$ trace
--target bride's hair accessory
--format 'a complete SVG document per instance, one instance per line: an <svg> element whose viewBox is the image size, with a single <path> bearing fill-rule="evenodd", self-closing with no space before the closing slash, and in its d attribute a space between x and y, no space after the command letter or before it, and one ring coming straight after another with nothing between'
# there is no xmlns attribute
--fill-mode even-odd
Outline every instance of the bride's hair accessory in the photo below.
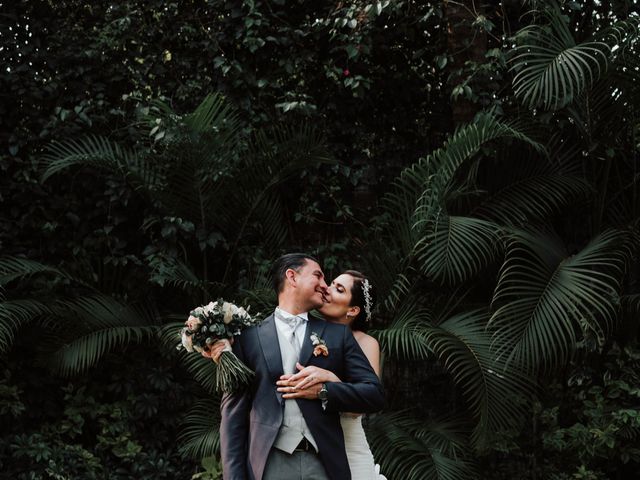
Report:
<svg viewBox="0 0 640 480"><path fill-rule="evenodd" d="M365 305L366 321L369 322L371 318L372 304L372 298L370 292L371 285L368 279L365 278L362 283L363 294L365 301Z"/></svg>

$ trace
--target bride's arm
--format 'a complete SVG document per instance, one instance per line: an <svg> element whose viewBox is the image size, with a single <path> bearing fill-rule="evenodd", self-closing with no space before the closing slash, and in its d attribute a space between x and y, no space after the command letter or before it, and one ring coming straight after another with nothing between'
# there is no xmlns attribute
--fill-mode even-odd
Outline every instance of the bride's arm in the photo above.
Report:
<svg viewBox="0 0 640 480"><path fill-rule="evenodd" d="M302 398L296 392L300 393L302 390L306 390L315 385L330 382L341 382L341 379L331 371L314 366L303 367L300 363L296 363L296 367L299 371L295 374L282 375L276 383L279 392L283 393L283 398Z"/></svg>
<svg viewBox="0 0 640 480"><path fill-rule="evenodd" d="M341 379L331 371L314 366L304 367L297 362L296 367L300 372L292 375L283 375L277 383L278 391L283 393L283 398L302 398L307 396L300 391L306 390L315 385L330 382L341 382ZM380 350L379 345L376 339L366 334L360 334L356 340L372 367L377 376L380 377Z"/></svg>

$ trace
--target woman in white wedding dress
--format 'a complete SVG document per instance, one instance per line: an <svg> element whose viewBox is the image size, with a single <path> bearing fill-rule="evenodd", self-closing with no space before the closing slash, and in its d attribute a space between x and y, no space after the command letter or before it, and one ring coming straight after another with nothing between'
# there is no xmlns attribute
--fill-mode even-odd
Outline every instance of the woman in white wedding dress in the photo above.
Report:
<svg viewBox="0 0 640 480"><path fill-rule="evenodd" d="M357 271L349 270L335 278L329 287L331 299L330 303L326 303L319 311L327 321L344 324L350 326L354 336L375 372L380 378L380 351L378 343L375 339L365 333L366 327L370 320L373 303L373 293L371 283L364 275ZM387 480L384 476L379 473L379 466L376 465L362 426L362 415L343 412L341 416L341 424L343 431L347 456L353 480ZM318 383L333 382L341 381L334 373L314 366L305 367L288 380L292 383L302 380L296 385L299 390Z"/></svg>

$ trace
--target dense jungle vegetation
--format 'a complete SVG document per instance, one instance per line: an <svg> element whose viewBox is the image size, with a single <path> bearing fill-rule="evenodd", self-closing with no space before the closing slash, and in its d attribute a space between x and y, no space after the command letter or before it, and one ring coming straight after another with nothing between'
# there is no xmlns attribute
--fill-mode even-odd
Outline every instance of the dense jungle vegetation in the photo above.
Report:
<svg viewBox="0 0 640 480"><path fill-rule="evenodd" d="M319 257L329 278L351 267L371 276L379 298L371 331L384 353L385 410L367 419L366 430L375 457L390 480L523 479L631 479L640 471L640 346L638 342L640 206L640 33L637 1L403 1L203 0L165 1L0 0L0 82L0 479L218 479L218 403L213 362L176 350L176 332L191 308L222 296L266 312L276 301L266 277L270 263L283 252L303 250Z"/></svg>

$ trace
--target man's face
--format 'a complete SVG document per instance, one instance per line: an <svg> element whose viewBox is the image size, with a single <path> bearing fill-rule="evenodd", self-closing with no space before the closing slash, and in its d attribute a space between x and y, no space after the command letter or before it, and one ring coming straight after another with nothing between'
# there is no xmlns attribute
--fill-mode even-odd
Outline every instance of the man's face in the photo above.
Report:
<svg viewBox="0 0 640 480"><path fill-rule="evenodd" d="M294 271L294 278L296 289L296 295L301 305L305 307L309 310L319 308L327 301L327 287L322 270L317 262L307 259L306 263L296 272Z"/></svg>

